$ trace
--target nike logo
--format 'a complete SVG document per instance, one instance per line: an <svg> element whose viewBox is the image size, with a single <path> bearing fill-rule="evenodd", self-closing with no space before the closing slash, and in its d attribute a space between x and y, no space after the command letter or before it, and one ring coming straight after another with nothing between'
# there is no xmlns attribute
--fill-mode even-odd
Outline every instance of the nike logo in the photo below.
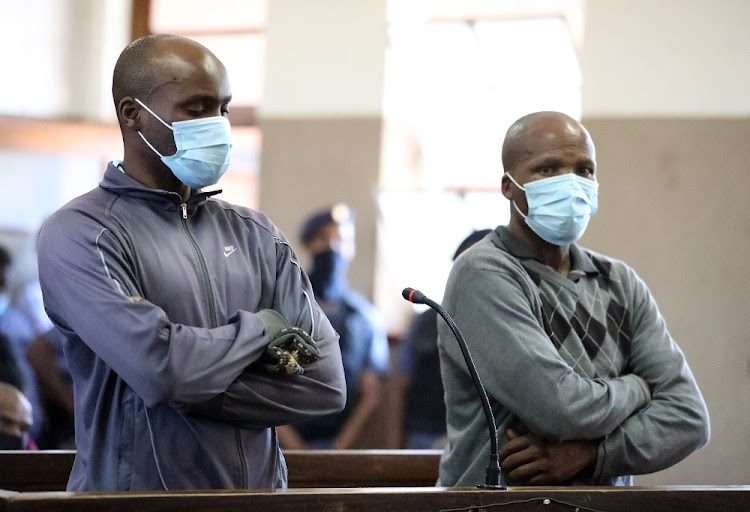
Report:
<svg viewBox="0 0 750 512"><path fill-rule="evenodd" d="M231 245L229 246L225 246L224 249L224 256L227 257L228 257L237 250L235 246Z"/></svg>

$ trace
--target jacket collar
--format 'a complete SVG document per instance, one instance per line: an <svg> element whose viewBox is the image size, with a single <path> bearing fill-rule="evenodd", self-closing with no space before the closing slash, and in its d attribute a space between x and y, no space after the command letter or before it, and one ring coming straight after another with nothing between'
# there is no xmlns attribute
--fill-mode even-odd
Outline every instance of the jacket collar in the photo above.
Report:
<svg viewBox="0 0 750 512"><path fill-rule="evenodd" d="M122 169L120 161L111 161L107 166L103 179L98 186L104 189L119 194L166 204L171 205L181 205L183 201L181 196L175 192L168 191L161 189L152 189L145 186L125 173ZM195 189L191 189L191 196L186 203L191 209L206 202L209 197L219 194L223 190L216 190L205 192Z"/></svg>
<svg viewBox="0 0 750 512"><path fill-rule="evenodd" d="M534 254L523 241L518 238L509 231L506 226L498 226L494 231L491 238L495 245L519 259L532 259L540 263L542 263ZM593 262L589 254L582 248L576 244L571 244L569 247L571 262L570 273L584 273L590 275L594 275L599 274L599 270Z"/></svg>

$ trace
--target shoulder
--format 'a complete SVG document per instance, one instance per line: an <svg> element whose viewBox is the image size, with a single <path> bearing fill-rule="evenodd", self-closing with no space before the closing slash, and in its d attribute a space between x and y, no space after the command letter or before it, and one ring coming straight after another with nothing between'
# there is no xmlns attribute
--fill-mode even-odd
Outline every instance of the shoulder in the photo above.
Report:
<svg viewBox="0 0 750 512"><path fill-rule="evenodd" d="M377 308L372 304L360 293L353 290L349 290L342 299L341 303L346 312L347 316L351 319L358 318L360 323L366 324L373 333L379 333L384 332L384 323Z"/></svg>
<svg viewBox="0 0 750 512"><path fill-rule="evenodd" d="M225 215L228 221L241 223L251 228L256 229L271 236L276 236L280 234L280 231L264 213L244 206L237 205L215 198L210 198L206 203L205 207L213 215Z"/></svg>
<svg viewBox="0 0 750 512"><path fill-rule="evenodd" d="M471 282L475 284L493 281L503 282L513 286L530 287L532 284L529 277L520 260L502 247L499 241L490 235L474 245L456 259L451 269L448 282L448 288L459 286Z"/></svg>
<svg viewBox="0 0 750 512"><path fill-rule="evenodd" d="M619 284L623 286L646 285L633 267L621 260L583 247L578 246L579 250L588 257L599 272L606 280L613 284Z"/></svg>
<svg viewBox="0 0 750 512"><path fill-rule="evenodd" d="M38 242L40 249L40 258L46 251L42 248L58 249L65 244L76 239L77 243L96 241L98 235L110 225L110 218L111 206L118 196L100 188L97 188L75 198L61 207L46 219L40 230ZM56 249L51 253L58 253Z"/></svg>

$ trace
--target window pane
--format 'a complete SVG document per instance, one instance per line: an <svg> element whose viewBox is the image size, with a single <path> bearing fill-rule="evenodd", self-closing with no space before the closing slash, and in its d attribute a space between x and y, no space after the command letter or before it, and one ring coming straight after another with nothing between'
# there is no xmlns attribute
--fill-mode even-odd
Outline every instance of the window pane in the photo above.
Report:
<svg viewBox="0 0 750 512"><path fill-rule="evenodd" d="M500 150L505 131L512 121L527 113L538 110L560 110L574 117L580 117L581 74L570 32L562 17L470 23L466 22L436 23L419 26L394 27L391 33L391 49L388 56L385 108L387 118L408 119L413 126L422 161L420 170L423 186L497 188L501 171Z"/></svg>

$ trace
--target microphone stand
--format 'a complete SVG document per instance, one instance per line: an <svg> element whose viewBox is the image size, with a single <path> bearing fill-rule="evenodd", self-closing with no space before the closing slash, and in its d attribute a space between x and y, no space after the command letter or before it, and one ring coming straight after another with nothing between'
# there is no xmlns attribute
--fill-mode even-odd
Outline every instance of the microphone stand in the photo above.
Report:
<svg viewBox="0 0 750 512"><path fill-rule="evenodd" d="M430 299L421 292L412 288L405 288L402 292L403 298L412 303L424 304L435 310L446 322L457 340L472 379L480 397L489 428L491 450L489 463L486 469L486 475L485 484L476 484L479 489L508 489L503 483L502 472L499 462L499 452L496 422L484 387L481 381L470 353L464 339L455 323L441 305Z"/></svg>

